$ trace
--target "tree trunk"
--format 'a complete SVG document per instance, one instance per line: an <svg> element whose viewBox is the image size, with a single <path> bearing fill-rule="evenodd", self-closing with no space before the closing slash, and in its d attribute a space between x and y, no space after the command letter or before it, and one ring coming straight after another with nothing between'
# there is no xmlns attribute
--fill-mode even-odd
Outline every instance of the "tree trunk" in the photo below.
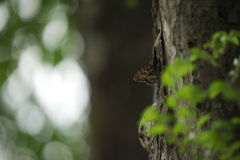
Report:
<svg viewBox="0 0 240 160"><path fill-rule="evenodd" d="M165 65L171 63L178 57L188 57L190 54L189 49L193 47L201 47L202 44L210 40L212 34L223 29L225 31L236 30L240 28L240 0L157 0L153 0L153 6L152 11L154 23L153 33L155 42L154 45L154 50L157 58L161 65L159 68L159 73L161 73ZM148 143L150 144L146 147L148 154L149 160L183 160L187 159L192 160L196 159L195 155L201 152L204 156L206 151L204 148L195 148L190 146L188 153L178 153L177 149L181 148L181 144L175 145L170 145L166 143L166 137L169 136L165 134L154 137ZM234 116L238 115L239 111L234 103L228 104L220 99L217 99L213 101L203 101L200 106L197 107L197 114L200 115L211 112L212 117L210 123L214 120L219 119L227 120ZM221 74L219 73L204 62L198 62L199 70L186 78L182 79L182 84L188 83L192 83L201 88L206 88L214 78L221 78ZM172 92L170 89L163 87L159 82L155 100L157 109L164 114L171 112L174 114L174 111L170 111L165 104L165 97ZM233 62L234 53L237 53L237 47L230 48L228 53L224 59L224 65L228 72ZM219 158L213 154L202 159L214 160ZM186 125L195 126L196 120L191 121L193 122L186 122Z"/></svg>

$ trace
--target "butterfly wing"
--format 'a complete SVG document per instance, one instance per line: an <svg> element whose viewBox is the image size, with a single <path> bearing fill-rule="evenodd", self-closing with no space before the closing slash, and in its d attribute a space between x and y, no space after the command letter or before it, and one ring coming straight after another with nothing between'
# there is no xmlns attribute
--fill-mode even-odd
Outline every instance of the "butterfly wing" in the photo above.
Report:
<svg viewBox="0 0 240 160"><path fill-rule="evenodd" d="M158 78L156 72L153 67L152 62L151 60L150 63L147 65L141 68L135 75L133 80L137 82L144 82L149 85L153 85L157 83L158 83Z"/></svg>

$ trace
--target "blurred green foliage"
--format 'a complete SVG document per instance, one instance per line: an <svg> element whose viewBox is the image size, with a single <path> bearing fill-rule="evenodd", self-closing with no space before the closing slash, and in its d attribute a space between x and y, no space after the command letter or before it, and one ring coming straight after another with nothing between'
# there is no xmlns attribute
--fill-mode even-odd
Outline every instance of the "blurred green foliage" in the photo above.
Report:
<svg viewBox="0 0 240 160"><path fill-rule="evenodd" d="M210 152L214 153L218 153L221 160L228 160L226 159L238 160L240 157L239 151L240 147L240 141L236 141L234 135L232 134L235 128L239 125L240 119L239 117L232 117L232 121L218 120L213 120L210 113L205 114L197 118L197 112L196 107L202 102L207 99L209 100L213 100L218 97L222 97L223 100L228 101L239 101L239 89L233 86L239 75L239 57L235 58L233 63L234 67L228 74L223 75L229 79L219 79L212 81L212 82L207 89L203 90L192 84L184 84L179 86L179 80L187 76L194 71L198 69L194 62L198 60L204 60L212 65L215 69L221 69L221 65L218 60L221 55L225 54L226 48L228 44L239 45L240 32L236 31L231 31L229 34L223 31L221 31L214 34L211 41L203 45L204 49L196 48L191 49L191 56L187 58L176 59L172 64L167 65L161 77L161 82L165 87L169 87L172 91L172 94L168 95L166 99L166 105L170 108L174 110L174 114L170 114L164 115L160 113L152 107L150 107L143 112L143 116L141 122L143 126L150 122L154 122L154 124L148 131L149 135L167 134L167 140L169 143L180 144L179 152L186 152L190 153L190 151L185 148L189 145L193 147L206 147L209 151L209 156L211 156ZM207 155L196 155L192 153L198 159L206 158ZM208 54L206 50L211 50L212 54ZM178 138L182 135L186 135L182 138Z"/></svg>
<svg viewBox="0 0 240 160"><path fill-rule="evenodd" d="M78 1L60 0L4 0L0 2L0 84L1 88L0 111L0 160L36 160L40 159L51 160L66 160L81 159L86 160L89 156L89 147L85 140L88 132L88 124L85 118L82 123L77 121L74 125L65 129L60 129L51 121L51 117L44 110L38 102L32 92L32 88L28 86L28 83L23 83L20 78L35 74L34 70L27 72L18 70L19 66L23 65L21 59L25 61L24 65L28 65L33 67L38 65L38 63L42 63L50 68L55 66L66 59L72 59L77 60L82 54L84 46L81 37L76 29L76 10L78 5ZM29 115L25 116L25 119L21 118L24 122L19 122L19 117L23 115L23 111L20 111L19 106L26 106L15 99L11 98L11 94L17 94L17 97L25 99L29 105L28 109ZM32 130L20 127L22 123L31 123L30 118L40 122L34 125L31 124ZM34 65L28 58L32 57L39 57L41 62L35 61ZM27 57L23 57L24 53L28 52L34 50L36 54ZM12 103L16 102L16 105L10 106L6 103L5 99ZM6 90L6 85L12 85L12 90ZM21 93L22 90L17 90L22 87L25 93ZM35 130L39 127L42 130ZM27 93L27 98L23 97ZM23 72L22 76L19 72ZM40 123L42 127L39 126Z"/></svg>

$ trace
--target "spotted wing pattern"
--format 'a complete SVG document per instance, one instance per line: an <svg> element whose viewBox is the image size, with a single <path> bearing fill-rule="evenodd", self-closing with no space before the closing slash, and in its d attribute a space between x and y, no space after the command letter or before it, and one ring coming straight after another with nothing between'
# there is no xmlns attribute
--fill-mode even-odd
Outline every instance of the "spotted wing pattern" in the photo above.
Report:
<svg viewBox="0 0 240 160"><path fill-rule="evenodd" d="M158 83L158 78L156 72L153 67L153 62L151 61L150 60L149 64L141 68L135 75L133 80L137 82L144 82L149 85L153 85L157 83Z"/></svg>

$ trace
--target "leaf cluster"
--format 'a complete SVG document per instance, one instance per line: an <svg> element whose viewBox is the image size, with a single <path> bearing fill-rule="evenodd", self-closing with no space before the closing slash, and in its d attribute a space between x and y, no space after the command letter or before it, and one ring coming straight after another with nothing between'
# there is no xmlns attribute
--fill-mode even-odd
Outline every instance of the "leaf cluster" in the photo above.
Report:
<svg viewBox="0 0 240 160"><path fill-rule="evenodd" d="M225 79L215 79L206 89L202 89L192 84L185 84L179 85L179 81L190 74L198 68L194 63L198 60L203 60L209 62L213 67L217 69L221 67L217 59L226 52L226 46L230 43L238 46L239 42L240 32L236 31L231 31L229 34L223 30L213 35L211 41L204 44L203 49L199 48L194 48L190 49L191 55L186 58L178 58L171 64L167 65L161 76L161 82L163 85L171 90L171 94L166 97L166 104L170 109L174 110L174 115L163 115L155 110L151 109L151 114L147 114L142 121L146 122L150 120L155 122L148 132L153 135L166 134L168 138L167 141L172 144L181 145L181 152L190 152L183 148L190 145L198 147L203 147L210 150L211 152L208 156L212 153L216 153L219 155L219 159L223 160L230 159L240 159L240 155L238 152L240 149L240 141L234 141L233 129L240 123L240 117L232 117L231 121L217 120L213 120L210 112L199 117L197 111L196 106L205 100L213 100L218 97L220 97L226 101L239 101L239 91L232 85L239 76L239 70L240 66L239 61L239 57L236 57L233 62L234 69L229 72L230 81ZM202 159L208 155L198 155L197 158ZM168 124L173 121L175 122L172 126ZM210 49L211 54L207 53ZM179 137L185 137L180 139Z"/></svg>

